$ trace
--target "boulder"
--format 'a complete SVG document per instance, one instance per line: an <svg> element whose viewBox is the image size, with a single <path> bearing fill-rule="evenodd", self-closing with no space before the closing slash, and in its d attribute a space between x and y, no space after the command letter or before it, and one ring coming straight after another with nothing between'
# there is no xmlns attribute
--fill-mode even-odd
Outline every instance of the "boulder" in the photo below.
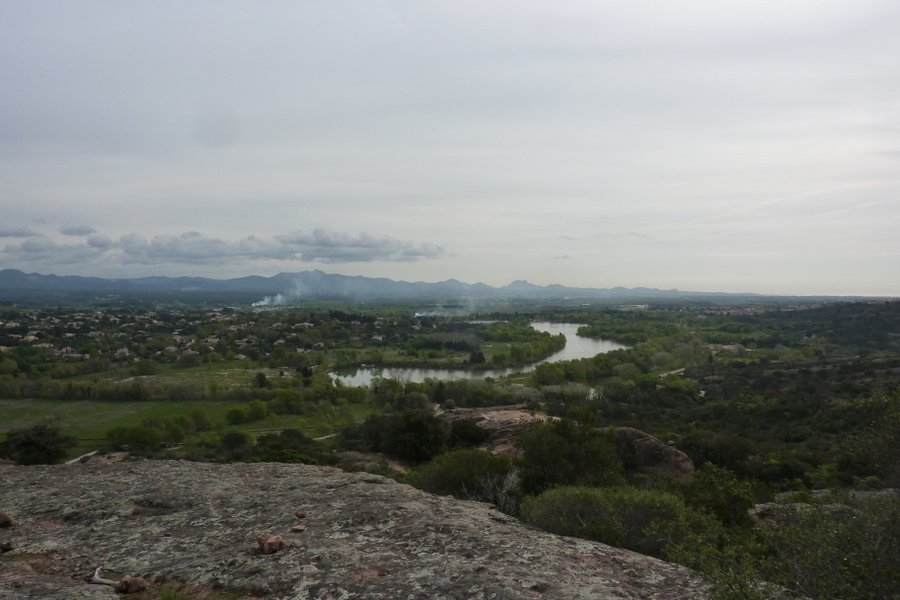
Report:
<svg viewBox="0 0 900 600"><path fill-rule="evenodd" d="M280 550L284 547L284 541L282 536L276 535L267 536L265 535L261 535L257 537L257 541L260 551L264 554L272 554Z"/></svg>
<svg viewBox="0 0 900 600"><path fill-rule="evenodd" d="M695 465L687 454L647 433L634 428L626 427L620 427L615 430L615 436L618 455L628 471L637 472L648 472L656 474L683 476L693 473Z"/></svg>
<svg viewBox="0 0 900 600"><path fill-rule="evenodd" d="M0 509L0 529L14 527L15 523L11 516L6 512Z"/></svg>
<svg viewBox="0 0 900 600"><path fill-rule="evenodd" d="M198 597L215 593L262 599L308 598L387 599L578 599L635 598L665 600L707 599L707 586L684 567L595 542L555 535L530 528L482 503L435 496L380 476L301 464L215 464L180 461L142 461L104 465L96 463L4 469L0 505L16 516L16 548L3 556L10 567L0 577L0 597L58 599L116 597L111 587L84 582L97 565L147 580L152 595L164 584L184 586ZM289 535L299 506L306 512L307 531L270 555L257 550L257 532L267 539ZM135 502L146 508L138 516L130 513Z"/></svg>

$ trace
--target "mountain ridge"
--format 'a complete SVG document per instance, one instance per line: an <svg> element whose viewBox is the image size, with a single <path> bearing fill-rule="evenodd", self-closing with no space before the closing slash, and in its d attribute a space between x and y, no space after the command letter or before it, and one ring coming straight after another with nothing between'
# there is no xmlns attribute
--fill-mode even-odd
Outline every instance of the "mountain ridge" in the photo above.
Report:
<svg viewBox="0 0 900 600"><path fill-rule="evenodd" d="M587 300L628 301L678 299L719 300L760 300L780 298L803 298L830 301L859 299L859 296L776 296L754 293L687 291L645 287L627 288L620 286L605 288L570 287L559 284L537 285L524 280L517 280L499 288L479 282L472 284L453 279L436 282L394 280L383 277L350 276L314 270L290 273L282 272L269 277L254 275L225 279L183 276L178 277L156 276L112 279L71 275L28 273L15 269L2 269L0 273L0 298L7 299L28 296L78 294L115 294L162 295L233 294L262 297L258 305L281 304L304 299L334 299L359 301L411 299L434 300L477 299L524 300Z"/></svg>

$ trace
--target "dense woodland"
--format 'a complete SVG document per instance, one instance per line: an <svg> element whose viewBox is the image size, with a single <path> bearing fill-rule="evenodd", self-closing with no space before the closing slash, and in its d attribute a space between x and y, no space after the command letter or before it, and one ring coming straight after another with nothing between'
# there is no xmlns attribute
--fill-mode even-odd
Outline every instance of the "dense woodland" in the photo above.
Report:
<svg viewBox="0 0 900 600"><path fill-rule="evenodd" d="M304 462L378 471L432 492L485 501L548 531L590 538L686 564L707 574L721 597L897 598L900 587L900 499L891 489L900 488L900 302L856 302L815 305L715 306L708 304L644 306L529 307L467 315L418 314L415 306L313 306L265 310L167 305L156 306L0 307L0 453L21 463L56 462L92 449L125 450L134 455L228 461ZM378 379L369 387L342 386L330 373L358 365L451 367L477 370L492 366L525 367L560 350L566 340L532 330L531 320L583 323L580 335L614 340L629 347L577 361L544 363L521 375L496 380L415 382ZM687 478L636 471L614 440L615 427L639 428L687 453L698 469ZM519 429L514 455L495 455L483 449L489 433L472 420L450 418L457 409L515 404L552 418ZM767 502L769 519L751 518L750 509ZM391 460L408 467L403 472L388 467Z"/></svg>

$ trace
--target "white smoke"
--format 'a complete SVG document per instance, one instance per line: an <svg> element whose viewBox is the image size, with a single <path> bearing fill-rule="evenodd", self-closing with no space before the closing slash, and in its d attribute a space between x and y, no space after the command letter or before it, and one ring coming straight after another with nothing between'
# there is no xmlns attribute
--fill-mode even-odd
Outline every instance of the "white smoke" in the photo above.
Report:
<svg viewBox="0 0 900 600"><path fill-rule="evenodd" d="M290 303L305 296L307 291L306 287L298 277L293 282L291 290L271 296L264 297L263 299L252 304L253 307L282 306Z"/></svg>
<svg viewBox="0 0 900 600"><path fill-rule="evenodd" d="M288 303L288 298L281 294L277 294L274 296L269 296L265 297L261 300L253 303L252 306L254 307L277 306L284 305Z"/></svg>

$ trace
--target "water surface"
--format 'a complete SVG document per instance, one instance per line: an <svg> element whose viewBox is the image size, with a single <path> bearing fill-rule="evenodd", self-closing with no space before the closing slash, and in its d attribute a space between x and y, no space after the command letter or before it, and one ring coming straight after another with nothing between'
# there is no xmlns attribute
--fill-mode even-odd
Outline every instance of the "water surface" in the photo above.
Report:
<svg viewBox="0 0 900 600"><path fill-rule="evenodd" d="M608 340L588 338L576 335L580 324L567 323L534 322L530 325L537 330L547 332L553 335L564 334L567 340L564 348L541 361L517 368L478 370L423 368L361 368L351 371L342 371L334 375L335 379L349 386L369 386L374 378L379 377L419 383L431 378L448 381L463 380L481 380L489 377L494 378L532 371L541 363L588 358L618 349L627 347Z"/></svg>

